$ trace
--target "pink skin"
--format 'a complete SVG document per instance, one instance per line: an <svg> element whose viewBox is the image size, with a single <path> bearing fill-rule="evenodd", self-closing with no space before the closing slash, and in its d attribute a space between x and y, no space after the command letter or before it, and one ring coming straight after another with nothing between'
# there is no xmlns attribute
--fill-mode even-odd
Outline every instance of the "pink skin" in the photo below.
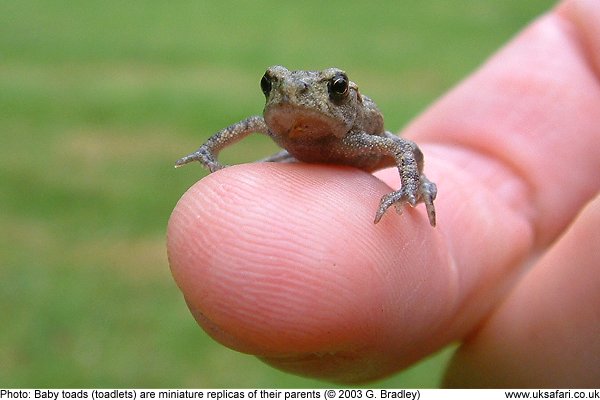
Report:
<svg viewBox="0 0 600 400"><path fill-rule="evenodd" d="M425 174L438 185L437 209L438 227L430 228L423 205L407 210L400 216L389 210L378 225L371 223L381 196L400 185L396 169L383 170L374 176L352 168L301 164L247 164L223 169L199 181L179 200L168 226L168 249L172 272L196 320L212 337L229 347L258 356L275 367L298 374L342 382L358 382L385 376L413 363L453 340L464 342L449 368L445 384L453 386L485 385L582 386L600 383L600 251L600 199L596 198L600 183L600 10L597 0L567 0L531 25L476 72L431 107L402 133L419 144L425 155Z"/></svg>

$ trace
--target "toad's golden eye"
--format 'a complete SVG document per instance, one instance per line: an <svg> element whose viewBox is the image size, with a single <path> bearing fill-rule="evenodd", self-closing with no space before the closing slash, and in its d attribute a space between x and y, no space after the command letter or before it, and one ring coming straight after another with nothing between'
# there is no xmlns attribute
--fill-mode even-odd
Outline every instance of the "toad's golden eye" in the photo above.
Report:
<svg viewBox="0 0 600 400"><path fill-rule="evenodd" d="M263 92L267 98L272 88L272 77L267 70L263 76L260 82L260 85Z"/></svg>
<svg viewBox="0 0 600 400"><path fill-rule="evenodd" d="M328 84L328 88L331 99L335 101L338 101L345 97L348 93L349 85L349 80L347 76L343 73L339 72L331 78Z"/></svg>

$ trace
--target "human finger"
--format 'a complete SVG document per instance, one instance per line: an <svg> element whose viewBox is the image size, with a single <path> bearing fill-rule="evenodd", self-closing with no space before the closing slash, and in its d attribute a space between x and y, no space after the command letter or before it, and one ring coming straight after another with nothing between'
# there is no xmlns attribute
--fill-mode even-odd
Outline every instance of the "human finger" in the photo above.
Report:
<svg viewBox="0 0 600 400"><path fill-rule="evenodd" d="M600 229L600 197L596 197L581 213L558 243L531 269L503 304L469 340L456 353L448 370L445 381L447 386L460 387L597 387L600 380L600 320L598 312L600 308L600 275L598 269L600 265Z"/></svg>

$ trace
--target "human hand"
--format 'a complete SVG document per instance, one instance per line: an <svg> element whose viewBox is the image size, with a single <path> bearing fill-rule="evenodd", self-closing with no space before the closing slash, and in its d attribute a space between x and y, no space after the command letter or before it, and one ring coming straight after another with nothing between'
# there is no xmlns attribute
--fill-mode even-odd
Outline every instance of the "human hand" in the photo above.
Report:
<svg viewBox="0 0 600 400"><path fill-rule="evenodd" d="M256 355L276 367L303 375L343 382L356 382L381 377L403 368L452 341L465 342L450 366L446 381L448 385L564 386L597 384L600 378L600 279L597 274L600 212L600 198L591 202L585 212L579 212L598 194L600 161L600 8L594 0L568 1L533 24L478 71L435 104L404 131L405 136L417 142L425 154L426 173L438 186L437 208L438 227L432 230L422 207L406 210L401 217L388 212L377 226L372 223L373 212L384 193L400 185L396 170L384 170L373 176L350 168L300 164L250 164L231 167L205 177L183 196L171 216L168 231L168 250L172 271L196 320L212 337L231 348Z"/></svg>

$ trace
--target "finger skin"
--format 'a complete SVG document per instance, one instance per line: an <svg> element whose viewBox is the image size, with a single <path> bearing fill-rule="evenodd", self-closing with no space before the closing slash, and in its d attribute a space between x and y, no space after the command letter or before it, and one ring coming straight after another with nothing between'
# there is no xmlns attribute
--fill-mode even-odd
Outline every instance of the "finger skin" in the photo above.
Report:
<svg viewBox="0 0 600 400"><path fill-rule="evenodd" d="M542 249L550 244L568 225L586 202L594 196L600 186L596 171L600 170L600 141L597 136L600 122L600 81L597 61L600 56L598 1L584 8L586 1L566 2L563 7L537 20L464 82L444 97L410 126L407 133L418 137L417 143L427 141L461 147L489 157L504 164L528 187L529 209L523 209L535 229L536 248ZM494 185L501 183L491 177L481 183ZM595 51L596 64L590 64L591 50ZM563 9L579 9L577 16Z"/></svg>
<svg viewBox="0 0 600 400"><path fill-rule="evenodd" d="M479 226L466 227L449 218L464 219L473 212L466 207L450 212L451 199L462 194L447 193L447 200L439 203L444 229L431 229L423 206L407 210L400 216L389 212L377 226L371 222L380 197L390 191L389 187L373 176L355 169L299 164L253 164L227 168L211 175L195 185L182 197L171 217L168 234L169 259L174 276L193 314L206 331L217 340L234 349L257 355L279 368L298 373L337 381L356 382L391 373L428 353L459 333L447 331L450 323L483 280L492 282L527 249L527 230L524 222L506 212L503 222L492 224L493 214L503 206L485 191L475 196L479 204ZM489 236L515 234L516 240L488 248L482 246L469 253L470 261L459 270L446 247L447 236L458 236L465 228L472 232L472 239L483 244L495 240ZM449 186L469 187L462 173L447 177ZM499 262L489 268L476 271L486 257L494 257ZM492 301L481 301L474 313L482 312ZM492 288L485 298L494 297Z"/></svg>
<svg viewBox="0 0 600 400"><path fill-rule="evenodd" d="M374 176L349 168L299 164L253 164L228 168L214 173L193 186L180 200L169 221L167 245L172 272L194 316L212 337L233 349L257 355L283 370L336 381L355 382L384 376L410 364L453 340L460 340L475 329L520 278L522 271L562 233L586 202L599 190L600 150L596 127L600 126L600 92L597 78L579 38L581 29L563 11L542 17L475 73L408 127L406 135L419 144L425 155L427 176L439 186L436 204L438 227L430 228L422 205L398 215L388 211L376 226L372 222L380 197L399 187L397 172L388 169Z"/></svg>
<svg viewBox="0 0 600 400"><path fill-rule="evenodd" d="M455 355L445 378L445 386L457 387L597 387L600 382L600 259L600 197L597 197L580 215L554 248L529 272L499 309L486 323L483 328L467 341Z"/></svg>
<svg viewBox="0 0 600 400"><path fill-rule="evenodd" d="M453 359L444 384L451 387L597 387L600 381L600 277L598 267L600 263L600 230L600 198L596 196L586 209L579 214L569 229L541 260L535 264L501 307L476 333L472 334ZM596 84L591 86L592 91L597 90L600 67L600 8L596 1L565 1L557 10L558 16L572 22L582 56L589 64L589 70L596 75ZM581 152L583 158L598 157L598 130L595 134L596 143ZM591 190L597 190L597 175L584 175L593 177L587 184ZM573 121L573 129L565 131L579 134L583 130ZM549 183L561 187L554 179L548 179Z"/></svg>

